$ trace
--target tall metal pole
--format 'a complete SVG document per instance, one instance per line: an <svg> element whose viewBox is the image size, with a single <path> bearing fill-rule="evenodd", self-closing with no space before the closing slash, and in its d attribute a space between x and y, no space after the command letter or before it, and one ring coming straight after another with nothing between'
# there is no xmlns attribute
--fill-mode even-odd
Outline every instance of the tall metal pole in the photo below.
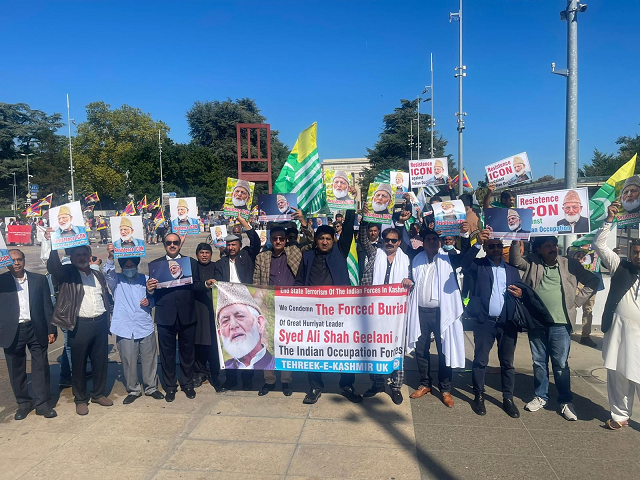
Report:
<svg viewBox="0 0 640 480"><path fill-rule="evenodd" d="M164 195L164 191L163 187L164 183L163 178L162 157L161 131L159 128L158 133L158 144L159 148L160 166L160 174L161 180L160 178L161 194L161 208L165 208L163 207Z"/></svg>
<svg viewBox="0 0 640 480"><path fill-rule="evenodd" d="M555 63L552 63L552 73L567 77L566 102L565 151L565 188L576 188L577 184L578 164L578 137L577 130L578 64L577 51L578 47L577 40L577 13L586 11L587 6L575 0L568 0L566 9L560 13L562 20L567 20L567 70L555 70Z"/></svg>
<svg viewBox="0 0 640 480"><path fill-rule="evenodd" d="M17 195L16 174L14 170L13 175L14 179L13 184L13 208L14 216L16 215L17 205Z"/></svg>
<svg viewBox="0 0 640 480"><path fill-rule="evenodd" d="M430 157L433 158L434 156L434 131L433 133L434 125L434 92L433 69L433 55L432 52L430 56L431 78L431 86L430 84L431 92L431 105L430 128Z"/></svg>
<svg viewBox="0 0 640 480"><path fill-rule="evenodd" d="M71 187L71 202L75 201L74 173L72 154L71 130L70 128L71 122L70 115L69 94L67 94L67 98L68 120L68 135L69 143L70 165Z"/></svg>
<svg viewBox="0 0 640 480"><path fill-rule="evenodd" d="M417 158L419 161L420 157L420 104L421 100L419 96L417 96Z"/></svg>
<svg viewBox="0 0 640 480"><path fill-rule="evenodd" d="M413 160L413 118L411 119L410 132L411 130L409 143L410 149L410 159Z"/></svg>
<svg viewBox="0 0 640 480"><path fill-rule="evenodd" d="M463 176L463 131L465 127L464 122L464 116L467 114L463 112L463 79L466 75L466 68L463 64L463 0L459 0L459 12L455 13L450 13L450 21L454 19L458 20L459 24L459 65L454 69L458 72L453 76L458 78L459 86L459 108L456 114L457 118L458 142L458 167L460 178L464 177ZM464 182L459 180L458 190L459 195L464 194Z"/></svg>

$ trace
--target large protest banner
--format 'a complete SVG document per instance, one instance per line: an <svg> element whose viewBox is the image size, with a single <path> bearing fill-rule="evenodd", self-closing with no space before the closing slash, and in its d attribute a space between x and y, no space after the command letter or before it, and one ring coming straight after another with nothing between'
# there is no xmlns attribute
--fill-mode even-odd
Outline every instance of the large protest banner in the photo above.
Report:
<svg viewBox="0 0 640 480"><path fill-rule="evenodd" d="M387 374L402 368L405 345L405 320L407 309L407 290L398 284L374 286L263 287L217 282L213 292L219 352L224 368L236 369L240 367L252 369L333 372L374 373Z"/></svg>
<svg viewBox="0 0 640 480"><path fill-rule="evenodd" d="M640 223L640 176L636 175L616 183L615 190L615 197L620 203L619 211L616 215L616 220L619 226L636 225Z"/></svg>
<svg viewBox="0 0 640 480"><path fill-rule="evenodd" d="M385 224L392 224L392 214L395 203L395 186L388 183L382 183L372 182L369 186L367 201L368 213L363 216L364 221Z"/></svg>
<svg viewBox="0 0 640 480"><path fill-rule="evenodd" d="M494 183L498 188L506 186L510 186L526 182L532 180L532 172L528 157L525 151L516 155L508 157L492 164L485 166L485 170L490 183Z"/></svg>
<svg viewBox="0 0 640 480"><path fill-rule="evenodd" d="M445 157L441 158L433 158L427 159L413 160L409 161L410 169L411 188L415 188L436 185L445 185L448 175L448 159Z"/></svg>
<svg viewBox="0 0 640 480"><path fill-rule="evenodd" d="M589 217L588 187L546 192L517 196L518 208L528 208L533 210L533 217L531 231L531 236L560 235L586 233L590 232Z"/></svg>
<svg viewBox="0 0 640 480"><path fill-rule="evenodd" d="M333 170L327 169L324 173L324 180L326 192L327 204L331 211L348 210L355 210L355 199L349 195L349 188L355 184L353 177L346 172L341 170Z"/></svg>
<svg viewBox="0 0 640 480"><path fill-rule="evenodd" d="M117 217L110 217L110 221L112 232L112 237L114 248L114 258L135 257L142 257L146 256L144 237L143 221L141 216L121 216Z"/></svg>
<svg viewBox="0 0 640 480"><path fill-rule="evenodd" d="M52 249L54 250L79 246L84 245L89 245L89 241L84 224L84 220L81 206L79 201L75 201L58 207L51 208L49 212L49 218L53 231L51 235Z"/></svg>
<svg viewBox="0 0 640 480"><path fill-rule="evenodd" d="M225 199L223 207L223 214L227 217L236 217L240 215L247 221L250 216L250 209L253 199L255 183L244 180L240 180L229 177L227 180Z"/></svg>
<svg viewBox="0 0 640 480"><path fill-rule="evenodd" d="M10 266L14 263L10 255L6 244L4 238L0 233L0 267Z"/></svg>
<svg viewBox="0 0 640 480"><path fill-rule="evenodd" d="M196 197L188 197L184 198L170 198L169 201L171 224L172 232L182 236L187 234L194 235L199 233L199 220L197 214L197 204Z"/></svg>
<svg viewBox="0 0 640 480"><path fill-rule="evenodd" d="M158 280L157 288L170 288L192 284L193 282L192 276L191 261L189 257L174 258L174 259L154 261L149 263L149 277Z"/></svg>

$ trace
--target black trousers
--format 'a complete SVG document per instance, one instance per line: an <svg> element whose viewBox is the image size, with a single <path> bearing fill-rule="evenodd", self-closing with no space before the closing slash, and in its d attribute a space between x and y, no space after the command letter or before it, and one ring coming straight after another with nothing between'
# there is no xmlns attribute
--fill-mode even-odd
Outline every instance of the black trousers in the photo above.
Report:
<svg viewBox="0 0 640 480"><path fill-rule="evenodd" d="M452 371L451 367L446 366L446 360L442 350L440 327L440 308L425 308L419 307L419 317L421 334L418 339L415 351L418 369L421 377L421 385L431 388L432 382L430 371L430 351L431 333L434 334L438 357L438 376L439 388L441 392L450 392L451 388Z"/></svg>
<svg viewBox="0 0 640 480"><path fill-rule="evenodd" d="M472 380L474 393L484 393L485 379L485 370L488 363L490 352L496 340L498 345L498 356L501 368L501 375L503 398L513 399L515 380L515 370L513 364L518 332L514 324L510 322L498 323L494 320L489 319L484 323L474 322L473 327L475 348L472 369Z"/></svg>
<svg viewBox="0 0 640 480"><path fill-rule="evenodd" d="M194 371L196 375L199 375L209 377L211 382L215 383L217 381L220 370L220 366L217 343L212 345L205 345L195 344L195 360Z"/></svg>
<svg viewBox="0 0 640 480"><path fill-rule="evenodd" d="M68 332L68 344L70 348L72 369L72 390L76 404L88 403L90 398L95 399L105 395L108 361L108 337L109 333L108 314L106 313L92 319L78 317L74 330ZM89 398L87 392L86 367L88 357L91 361L92 371L92 390Z"/></svg>
<svg viewBox="0 0 640 480"><path fill-rule="evenodd" d="M324 383L322 379L322 373L318 372L308 372L308 380L311 388L320 390L324 389ZM350 387L354 384L355 380L355 374L351 373L342 373L340 377L339 386L342 388L346 388Z"/></svg>
<svg viewBox="0 0 640 480"><path fill-rule="evenodd" d="M174 324L169 326L163 325L157 325L161 370L162 374L161 381L165 392L176 392L178 384L176 372L176 335L178 347L181 376L180 381L180 385L183 390L187 388L193 388L193 382L195 359L195 351L194 344L195 340L196 322L186 325L182 325L177 320Z"/></svg>
<svg viewBox="0 0 640 480"><path fill-rule="evenodd" d="M20 324L12 345L4 350L11 386L19 408L28 408L34 405L36 409L46 408L51 398L50 387L50 370L47 355L48 347L42 345L37 341L31 320ZM30 396L28 392L26 349L27 347L31 355L31 380L34 399Z"/></svg>

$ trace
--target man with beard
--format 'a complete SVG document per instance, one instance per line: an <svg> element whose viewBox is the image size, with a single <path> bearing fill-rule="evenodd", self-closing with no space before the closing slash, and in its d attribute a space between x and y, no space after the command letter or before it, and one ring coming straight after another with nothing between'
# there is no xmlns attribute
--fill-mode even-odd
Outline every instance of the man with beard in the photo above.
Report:
<svg viewBox="0 0 640 480"><path fill-rule="evenodd" d="M272 370L276 367L274 358L262 341L262 338L266 328L266 318L262 313L259 306L251 295L247 287L241 284L232 284L218 289L217 316L223 348L232 357L225 362L225 369L256 370Z"/></svg>
<svg viewBox="0 0 640 480"><path fill-rule="evenodd" d="M220 368L216 334L214 323L214 315L211 289L206 287L206 281L214 278L215 272L215 263L211 261L212 249L208 243L200 243L196 248L196 256L200 282L194 285L195 308L197 320L195 339L194 388L200 387L207 379L215 390L219 391L219 383L218 379Z"/></svg>
<svg viewBox="0 0 640 480"><path fill-rule="evenodd" d="M354 233L355 210L347 210L342 234L339 240L335 242L335 229L327 225L319 226L315 233L315 248L304 253L294 284L298 286L315 286L350 285L349 275L347 267L347 260ZM310 389L302 402L306 404L315 404L321 395L324 385L321 372L308 372ZM355 394L353 386L355 379L355 373L342 373L339 382L343 395L349 400L355 403L362 401L362 397ZM355 187L350 187L350 194L355 195Z"/></svg>
<svg viewBox="0 0 640 480"><path fill-rule="evenodd" d="M280 226L271 227L270 233L271 249L259 254L256 259L253 280L253 285L293 286L295 278L300 266L303 252L309 249L311 245L300 248L297 244L293 245L286 245L286 230ZM257 394L263 396L274 390L276 381L275 371L265 369L264 373L265 383ZM290 385L293 374L289 371L281 371L282 390L285 396L289 396L293 393ZM297 209L295 218L300 221L305 239L312 241L313 233L301 211Z"/></svg>
<svg viewBox="0 0 640 480"><path fill-rule="evenodd" d="M283 221L291 219L293 214L295 213L294 209L290 205L288 201L284 195L279 194L276 198L277 207L280 214L275 219L275 221Z"/></svg>
<svg viewBox="0 0 640 480"><path fill-rule="evenodd" d="M454 221L458 219L458 213L455 209L454 203L446 201L441 203L442 213L442 217L441 215L442 220L449 221Z"/></svg>
<svg viewBox="0 0 640 480"><path fill-rule="evenodd" d="M171 288L164 288L158 289L158 279L150 278L146 285L148 299L155 303L155 312L154 319L157 326L163 387L166 394L164 399L168 402L173 402L177 391L178 381L176 374L176 343L178 343L180 369L181 373L180 385L187 398L193 399L196 395L193 385L195 354L194 346L196 327L196 318L194 304L194 284L186 284ZM176 233L169 233L164 237L165 256L155 259L151 263L168 261L174 264L170 266L171 274L174 278L182 276L182 271L175 259L183 258L180 251L183 241ZM194 283L199 283L199 272L195 260L184 256L189 259Z"/></svg>
<svg viewBox="0 0 640 480"><path fill-rule="evenodd" d="M222 235L222 227L218 226L216 226L215 228L214 226L213 245L216 247L223 247L224 241L224 239Z"/></svg>
<svg viewBox="0 0 640 480"><path fill-rule="evenodd" d="M522 282L533 289L540 298L550 313L553 321L553 325L527 330L533 361L534 387L534 398L525 405L525 410L532 412L538 411L546 405L549 399L549 375L548 362L551 361L555 384L558 391L558 402L560 406L560 413L566 420L573 421L577 420L570 384L570 373L568 362L571 340L571 324L575 323L577 307L581 307L598 288L599 280L594 274L584 269L577 260L559 256L556 236L540 236L533 239L531 252L526 258L521 256L520 242L514 242L510 252L509 263L523 272ZM584 286L578 290L578 281Z"/></svg>
<svg viewBox="0 0 640 480"><path fill-rule="evenodd" d="M190 225L198 225L198 221L197 218L189 217L189 210L187 200L181 197L178 201L176 209L177 213L177 218L173 219L171 223L172 227L176 227L173 232L177 234L177 227L188 227Z"/></svg>
<svg viewBox="0 0 640 480"><path fill-rule="evenodd" d="M248 284L252 283L256 257L260 252L260 238L254 229L249 225L245 219L239 216L237 218L240 223L242 229L246 232L250 242L249 246L242 248L242 241L240 236L234 234L226 236L226 255L222 257L215 263L213 279L208 279L205 283L208 288L212 288L216 281ZM227 370L225 384L221 387L221 391L225 391L235 387L238 383L237 372L232 370ZM253 370L242 369L241 377L244 390L250 390L252 386Z"/></svg>
<svg viewBox="0 0 640 480"><path fill-rule="evenodd" d="M121 216L119 230L120 238L115 241L113 245L114 249L118 249L126 247L133 247L144 246L144 241L141 239L133 238L133 234L134 230L131 220L126 216L122 217Z"/></svg>
<svg viewBox="0 0 640 480"><path fill-rule="evenodd" d="M382 240L385 245L381 248L374 247L370 240L369 235L364 234L359 237L359 242L367 253L367 257L371 259L364 271L360 285L384 285L401 283L404 288L409 289L414 285L410 278L410 258L400 248L402 232L392 226L382 232ZM391 397L394 404L399 405L404 401L401 391L404 378L404 370L394 370L389 376L391 380ZM363 396L368 398L385 391L387 376L373 373L370 377L373 383ZM368 224L364 221L361 228L366 229Z"/></svg>
<svg viewBox="0 0 640 480"><path fill-rule="evenodd" d="M243 180L238 180L235 186L232 191L232 201L234 208L239 209L247 210L247 202L249 201L251 188L250 187L250 182Z"/></svg>
<svg viewBox="0 0 640 480"><path fill-rule="evenodd" d="M59 208L57 218L59 227L55 231L51 233L51 238L54 240L59 240L68 237L73 237L78 234L86 232L85 227L76 226L72 224L73 218L70 209L65 204Z"/></svg>
<svg viewBox="0 0 640 480"><path fill-rule="evenodd" d="M517 234L522 233L530 233L526 230L522 229L522 220L517 210L513 209L509 209L507 213L507 223L509 232L502 236L500 240L510 240L519 239Z"/></svg>
<svg viewBox="0 0 640 480"><path fill-rule="evenodd" d="M407 192L408 190L404 185L404 180L402 172L396 172L395 178L396 192Z"/></svg>
<svg viewBox="0 0 640 480"><path fill-rule="evenodd" d="M436 159L434 162L433 169L434 177L430 178L426 183L428 185L445 185L446 183L444 177L444 168L442 160Z"/></svg>
<svg viewBox="0 0 640 480"><path fill-rule="evenodd" d="M529 176L527 175L526 166L524 161L521 157L515 156L512 163L515 175L508 183L508 185L513 185L524 182L529 180Z"/></svg>
<svg viewBox="0 0 640 480"><path fill-rule="evenodd" d="M640 330L637 323L640 318L640 303L637 298L640 287L638 274L640 270L640 240L630 239L630 252L628 260L621 260L607 245L607 238L611 230L613 221L621 205L615 201L608 209L608 216L595 237L594 248L611 274L611 286L602 317L602 329L604 336L602 355L607 373L607 386L611 417L606 423L607 427L613 430L618 430L628 425L632 412L633 402L636 395L640 396Z"/></svg>
<svg viewBox="0 0 640 480"><path fill-rule="evenodd" d="M372 223L362 222L360 228L359 240L357 246L357 250L359 265L359 277L362 278L363 274L369 263L373 261L375 258L370 256L364 246L364 244L360 237L367 235L368 237L368 241L375 250L371 250L371 252L377 251L378 248L382 248L383 244L380 238L380 225L376 223Z"/></svg>
<svg viewBox="0 0 640 480"><path fill-rule="evenodd" d="M636 175L626 179L620 198L621 206L628 213L636 213L640 211L640 176Z"/></svg>
<svg viewBox="0 0 640 480"><path fill-rule="evenodd" d="M390 214L388 208L391 203L392 196L392 192L391 185L386 183L380 183L377 188L373 195L371 200L372 204L373 213L380 215L385 214Z"/></svg>
<svg viewBox="0 0 640 480"><path fill-rule="evenodd" d="M579 194L573 190L569 190L565 196L562 208L564 212L565 218L558 221L557 226L569 226L571 233L589 233L589 221L587 218L580 215L582 208L581 200Z"/></svg>
<svg viewBox="0 0 640 480"><path fill-rule="evenodd" d="M348 200L348 194L350 185L349 180L348 174L344 171L336 171L334 175L332 187L334 196L335 196L336 200Z"/></svg>

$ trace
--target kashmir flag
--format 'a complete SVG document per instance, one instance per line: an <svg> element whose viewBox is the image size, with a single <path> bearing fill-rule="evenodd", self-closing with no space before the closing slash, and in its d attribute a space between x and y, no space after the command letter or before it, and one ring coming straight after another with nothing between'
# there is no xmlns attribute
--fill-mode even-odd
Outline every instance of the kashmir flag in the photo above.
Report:
<svg viewBox="0 0 640 480"><path fill-rule="evenodd" d="M157 200L148 205L147 206L147 210L153 210L160 207L160 198L157 198Z"/></svg>
<svg viewBox="0 0 640 480"><path fill-rule="evenodd" d="M316 213L326 206L326 194L323 182L317 147L317 122L314 122L311 126L301 132L294 146L275 183L274 193L296 193L298 206L305 214Z"/></svg>
<svg viewBox="0 0 640 480"><path fill-rule="evenodd" d="M122 216L129 215L134 215L137 213L133 201L131 201L125 208L125 209L122 214Z"/></svg>
<svg viewBox="0 0 640 480"><path fill-rule="evenodd" d="M473 187L470 182L465 170L463 168L463 187L466 188L472 189ZM453 183L457 185L459 180L459 175L457 175L452 179Z"/></svg>
<svg viewBox="0 0 640 480"><path fill-rule="evenodd" d="M164 213L162 208L160 208L156 214L154 220L154 227L157 228L165 221Z"/></svg>
<svg viewBox="0 0 640 480"><path fill-rule="evenodd" d="M357 250L355 236L352 239L352 240L347 260L347 265L349 278L351 286L355 286L359 285L359 267ZM360 232L360 234L366 234L366 232Z"/></svg>
<svg viewBox="0 0 640 480"><path fill-rule="evenodd" d="M634 175L636 163L637 155L636 153L630 160L621 167L599 188L589 201L590 221L592 232L582 237L571 244L575 246L579 246L592 243L596 231L601 225L608 215L608 208L615 200L615 185L619 182L625 180Z"/></svg>
<svg viewBox="0 0 640 480"><path fill-rule="evenodd" d="M52 198L53 194L51 193L44 198L39 200L38 203L42 206L50 206L52 202Z"/></svg>
<svg viewBox="0 0 640 480"><path fill-rule="evenodd" d="M145 195L142 200L139 201L137 205L138 212L139 211L141 211L147 207L147 200L146 195Z"/></svg>
<svg viewBox="0 0 640 480"><path fill-rule="evenodd" d="M87 196L84 198L85 203L94 203L100 201L99 197L97 192L94 192L94 193Z"/></svg>

